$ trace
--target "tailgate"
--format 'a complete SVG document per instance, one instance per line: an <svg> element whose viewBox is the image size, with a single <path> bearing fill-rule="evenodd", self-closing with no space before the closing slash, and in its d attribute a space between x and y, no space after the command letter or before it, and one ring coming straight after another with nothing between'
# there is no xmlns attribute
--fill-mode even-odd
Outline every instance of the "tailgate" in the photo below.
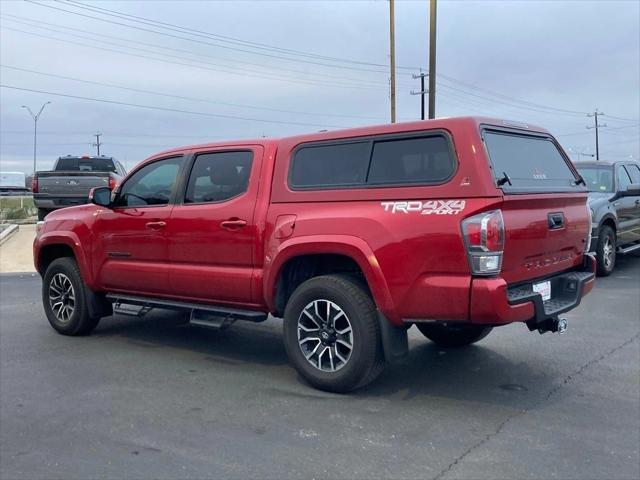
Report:
<svg viewBox="0 0 640 480"><path fill-rule="evenodd" d="M580 264L590 229L590 215L586 204L587 193L579 176L554 138L543 132L522 132L488 126L483 129L482 133L496 185L503 193L502 213L504 221L505 239L501 275L510 284L543 277L572 268Z"/></svg>
<svg viewBox="0 0 640 480"><path fill-rule="evenodd" d="M505 196L502 210L506 235L505 241L501 276L510 284L542 277L580 265L590 227L589 215L586 205L586 194L548 194L546 195L519 195Z"/></svg>
<svg viewBox="0 0 640 480"><path fill-rule="evenodd" d="M66 172L59 172L39 172L37 175L39 193L53 196L58 195L83 196L86 197L93 187L102 186L108 186L110 175L108 172L80 172L76 171Z"/></svg>

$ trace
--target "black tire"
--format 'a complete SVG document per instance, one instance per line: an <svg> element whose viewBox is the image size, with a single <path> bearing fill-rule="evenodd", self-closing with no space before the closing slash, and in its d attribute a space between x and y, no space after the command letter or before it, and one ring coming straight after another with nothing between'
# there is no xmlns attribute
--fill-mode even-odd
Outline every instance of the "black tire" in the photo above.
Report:
<svg viewBox="0 0 640 480"><path fill-rule="evenodd" d="M74 259L69 257L55 259L47 269L43 277L42 296L44 310L50 324L59 333L72 336L88 334L96 327L100 319L99 317L95 318L90 316L87 304L86 287L82 279L77 265ZM67 295L67 299L63 300L62 296L58 296L57 291L63 291L67 286L67 279L71 286L72 300L70 295ZM68 308L61 315L58 299L66 306L72 308L71 314ZM65 316L65 312L69 318L60 318ZM60 287L62 281L64 288Z"/></svg>
<svg viewBox="0 0 640 480"><path fill-rule="evenodd" d="M432 324L418 323L416 325L420 332L427 338L441 347L452 348L464 347L479 341L486 337L491 331L493 327L487 327L467 324L455 325Z"/></svg>
<svg viewBox="0 0 640 480"><path fill-rule="evenodd" d="M355 280L346 275L327 275L313 278L302 283L292 294L285 308L283 325L285 347L291 363L305 380L316 388L327 391L343 393L362 387L376 379L384 368L384 358L378 321L376 307L366 289ZM314 365L314 358L308 361L303 352L304 347L299 344L299 319L312 322L311 327L318 326L316 335L321 336L321 325L335 334L341 329L346 330L350 327L352 349L348 355L341 351L347 361L335 360L338 365L331 363L327 367L336 369L332 371L323 370L322 365L326 360L325 349L337 359L336 352L342 348L336 342L324 344L321 340L311 342L308 348L322 347L322 352ZM327 318L333 317L331 322L322 323L322 319L308 321L304 316L304 310L316 301L322 310L329 301L333 306L327 308L333 315L326 313ZM340 309L344 315L339 314Z"/></svg>
<svg viewBox="0 0 640 480"><path fill-rule="evenodd" d="M38 222L39 221L43 221L48 213L50 213L50 210L45 209L41 208L38 208L37 213Z"/></svg>
<svg viewBox="0 0 640 480"><path fill-rule="evenodd" d="M609 276L614 270L616 259L616 247L617 241L615 232L611 227L604 225L600 230L598 237L596 248L596 252L597 272L598 276Z"/></svg>

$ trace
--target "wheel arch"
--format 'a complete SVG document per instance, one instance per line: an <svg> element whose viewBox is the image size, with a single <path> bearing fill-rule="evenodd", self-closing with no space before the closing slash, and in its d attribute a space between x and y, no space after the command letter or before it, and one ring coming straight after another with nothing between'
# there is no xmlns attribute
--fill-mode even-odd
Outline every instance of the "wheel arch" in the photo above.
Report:
<svg viewBox="0 0 640 480"><path fill-rule="evenodd" d="M618 230L617 219L613 214L609 213L608 213L600 220L598 228L599 230L604 226L608 226L613 229L614 233L618 234L617 233Z"/></svg>
<svg viewBox="0 0 640 480"><path fill-rule="evenodd" d="M92 278L86 255L84 251L80 246L80 242L78 238L75 234L71 233L67 235L58 235L53 233L51 234L45 234L36 240L36 245L34 249L34 262L36 269L41 276L44 276L47 268L55 259L63 257L71 257L77 262L82 278L88 285L92 285Z"/></svg>
<svg viewBox="0 0 640 480"><path fill-rule="evenodd" d="M281 315L287 300L297 285L310 278L327 273L352 273L360 275L369 290L378 309L391 319L393 319L394 307L389 290L379 264L371 248L360 238L340 235L332 236L324 235L322 236L296 237L281 244L273 258L266 258L270 263L264 279L265 299L272 313ZM301 271L296 271L296 267L301 267Z"/></svg>

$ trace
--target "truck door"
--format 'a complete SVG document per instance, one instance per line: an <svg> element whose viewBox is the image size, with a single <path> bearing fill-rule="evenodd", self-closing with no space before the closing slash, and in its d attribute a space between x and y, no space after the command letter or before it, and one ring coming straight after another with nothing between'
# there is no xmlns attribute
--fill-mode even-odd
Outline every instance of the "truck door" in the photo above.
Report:
<svg viewBox="0 0 640 480"><path fill-rule="evenodd" d="M621 245L640 239L637 222L639 221L638 216L638 205L636 202L640 203L640 198L635 196L626 196L618 198L613 202L616 209L618 218L618 244ZM631 178L624 165L619 164L617 168L616 188L618 192L622 192L626 191L628 185L632 184Z"/></svg>
<svg viewBox="0 0 640 480"><path fill-rule="evenodd" d="M628 241L640 241L640 196L635 196L625 197L626 200L625 205L628 209L625 213L626 220L629 222L628 227ZM632 184L640 185L640 167L635 164L628 164L623 167L629 175Z"/></svg>
<svg viewBox="0 0 640 480"><path fill-rule="evenodd" d="M148 295L167 294L169 290L167 256L168 252L166 230L172 207L171 198L175 194L176 182L183 160L182 156L157 160L144 166L130 176L122 186L113 208L99 210L93 230L95 236L93 257L96 261L97 277L101 287L109 291L120 291L132 294Z"/></svg>
<svg viewBox="0 0 640 480"><path fill-rule="evenodd" d="M244 146L237 148L226 148L196 152L189 163L181 196L172 212L168 229L169 260L171 264L170 283L173 295L199 302L226 303L251 303L251 282L254 265L254 246L257 239L257 231L254 214L258 192L263 150L262 146Z"/></svg>

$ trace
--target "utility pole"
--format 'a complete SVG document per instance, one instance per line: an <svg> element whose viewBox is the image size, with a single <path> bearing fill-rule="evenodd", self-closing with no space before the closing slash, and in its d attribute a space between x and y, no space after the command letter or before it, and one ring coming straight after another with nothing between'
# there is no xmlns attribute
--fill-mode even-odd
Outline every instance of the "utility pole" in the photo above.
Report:
<svg viewBox="0 0 640 480"><path fill-rule="evenodd" d="M95 132L97 133L93 135L96 137L96 142L92 144L93 146L97 147L97 156L100 156L100 147L101 145L100 138L102 135L103 134L99 132Z"/></svg>
<svg viewBox="0 0 640 480"><path fill-rule="evenodd" d="M593 114L587 114L588 117L594 117L594 126L588 126L585 128L590 129L595 128L595 137L596 157L596 161L599 161L599 128L605 127L608 125L598 123L598 116L604 115L603 111L599 113L597 107Z"/></svg>
<svg viewBox="0 0 640 480"><path fill-rule="evenodd" d="M391 123L396 123L396 77L395 54L395 42L394 9L394 0L389 0L390 16L390 92L391 114Z"/></svg>
<svg viewBox="0 0 640 480"><path fill-rule="evenodd" d="M412 95L420 95L421 105L421 120L425 120L425 95L429 92L425 90L425 78L429 75L420 70L420 74L416 75L412 75L413 79L420 78L421 87L420 91L417 92L413 90L409 93Z"/></svg>
<svg viewBox="0 0 640 480"><path fill-rule="evenodd" d="M26 109L29 113L34 121L34 133L33 154L33 171L35 176L36 168L36 163L37 141L37 122L44 109L46 105L51 103L50 101L46 101L42 106L38 113L34 114L30 108L25 105L20 106Z"/></svg>
<svg viewBox="0 0 640 480"><path fill-rule="evenodd" d="M428 91L429 97L429 119L435 118L435 104L436 82L436 28L437 6L437 0L430 0L430 24L429 47L429 87Z"/></svg>

